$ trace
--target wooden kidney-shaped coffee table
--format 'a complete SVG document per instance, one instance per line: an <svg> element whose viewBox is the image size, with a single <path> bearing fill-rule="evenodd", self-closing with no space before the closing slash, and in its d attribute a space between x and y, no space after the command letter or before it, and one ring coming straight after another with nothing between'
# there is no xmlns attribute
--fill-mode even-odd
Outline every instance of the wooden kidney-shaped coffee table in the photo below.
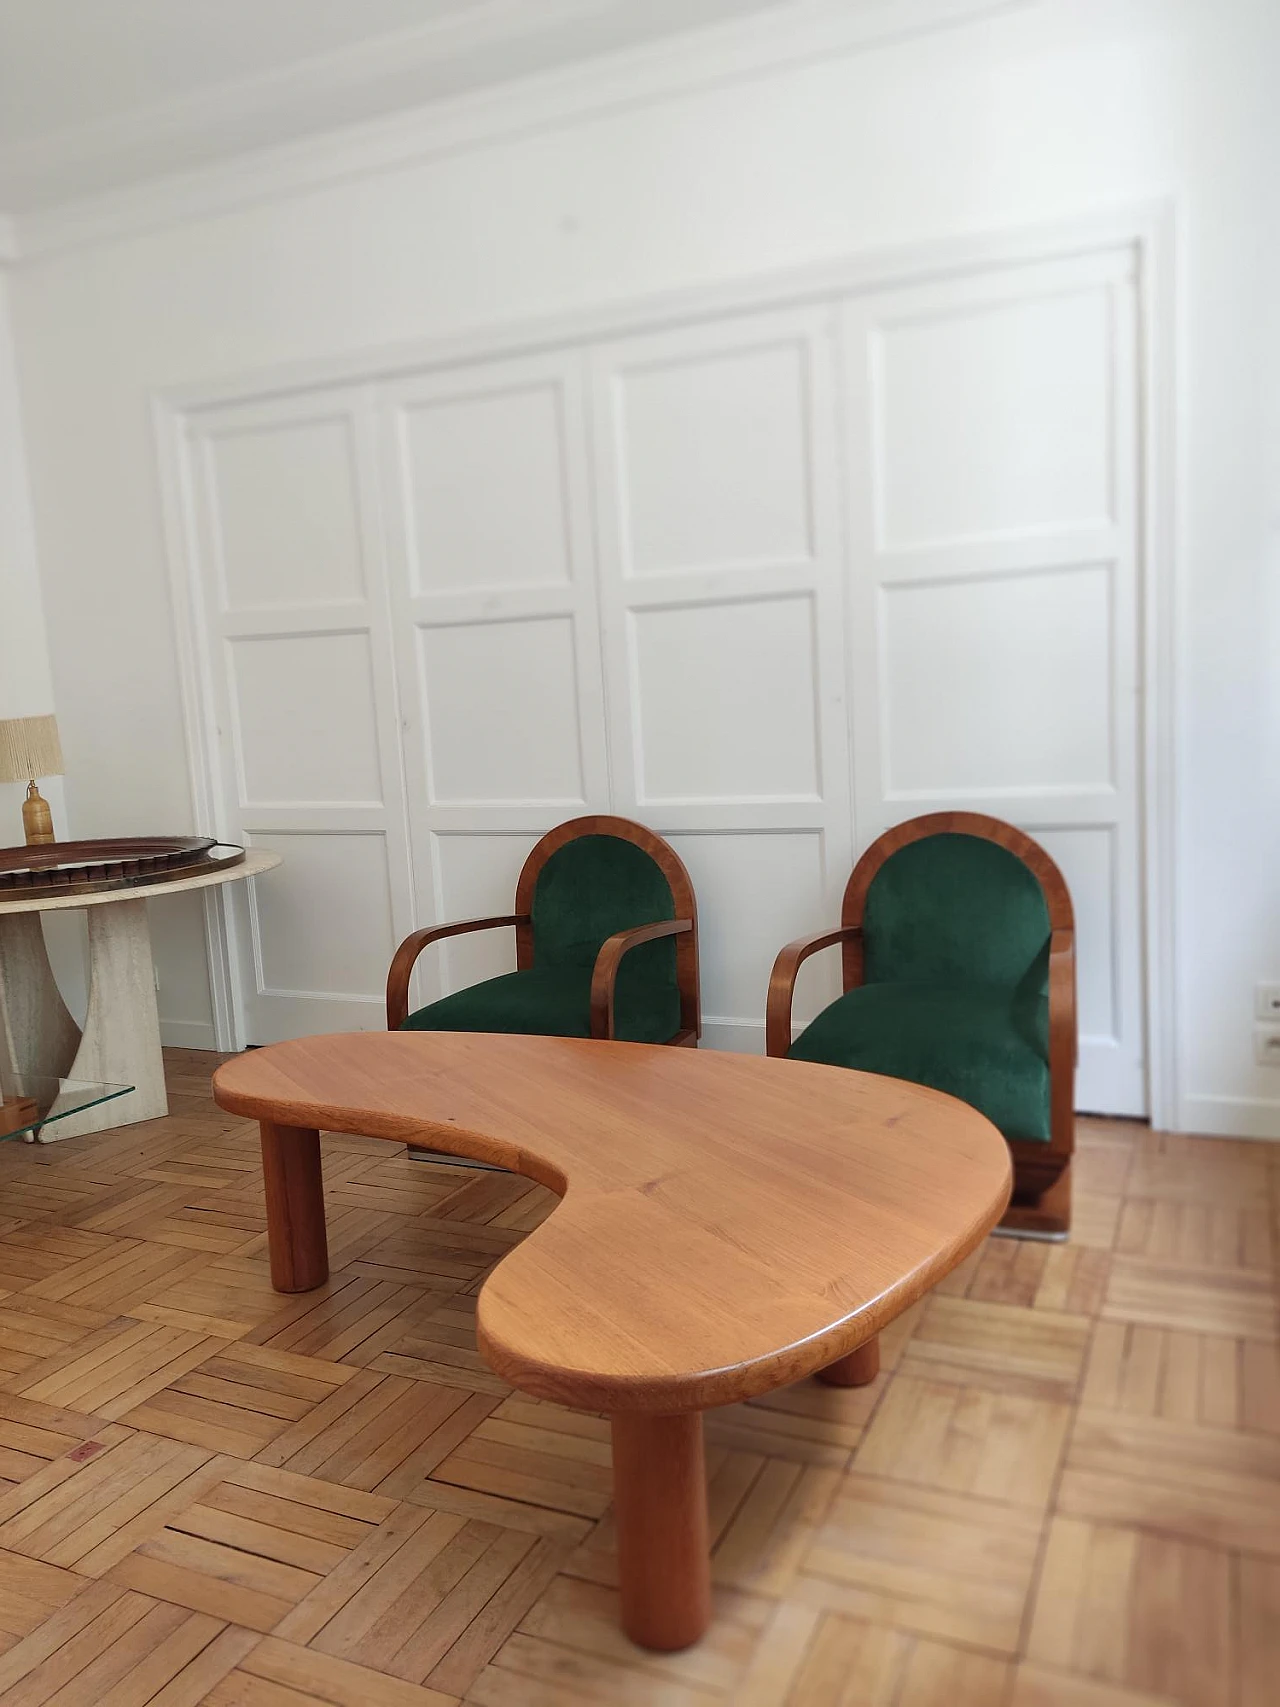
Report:
<svg viewBox="0 0 1280 1707"><path fill-rule="evenodd" d="M319 1129L418 1143L503 1167L550 1187L564 1202L491 1273L478 1297L477 1346L496 1373L533 1396L611 1416L623 1628L640 1645L675 1650L698 1639L710 1618L710 1579L701 1413L823 1371L837 1383L871 1378L877 1332L953 1268L1004 1213L1012 1181L1008 1149L994 1125L959 1100L899 1081L811 1063L588 1040L454 1033L365 1033L294 1040L242 1055L217 1070L213 1094L222 1108L260 1120L272 1281L281 1292L308 1291L328 1279Z"/></svg>

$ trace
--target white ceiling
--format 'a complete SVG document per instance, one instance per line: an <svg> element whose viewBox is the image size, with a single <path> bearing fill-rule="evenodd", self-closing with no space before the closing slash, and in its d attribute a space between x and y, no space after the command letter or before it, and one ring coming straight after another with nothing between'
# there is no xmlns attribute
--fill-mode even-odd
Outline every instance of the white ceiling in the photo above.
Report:
<svg viewBox="0 0 1280 1707"><path fill-rule="evenodd" d="M797 0L0 0L0 209L21 213L154 177L206 165L247 150L374 118L701 25L795 5Z"/></svg>

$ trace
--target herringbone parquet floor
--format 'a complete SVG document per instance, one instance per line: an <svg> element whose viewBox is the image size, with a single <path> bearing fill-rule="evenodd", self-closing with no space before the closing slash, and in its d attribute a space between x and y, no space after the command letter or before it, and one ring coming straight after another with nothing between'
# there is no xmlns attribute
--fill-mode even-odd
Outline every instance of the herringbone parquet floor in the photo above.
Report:
<svg viewBox="0 0 1280 1707"><path fill-rule="evenodd" d="M339 1135L324 1145L334 1276L322 1291L287 1300L269 1287L256 1130L215 1110L207 1090L214 1056L173 1053L168 1119L53 1146L0 1145L0 1702L18 1707L587 1707L1274 1707L1280 1700L1280 1387L1274 1278L1280 1147L1164 1137L1122 1123L1083 1123L1074 1240L1066 1247L993 1240L886 1336L886 1368L872 1388L847 1393L808 1383L708 1418L716 1619L705 1641L683 1656L642 1656L616 1630L607 1423L514 1395L482 1365L473 1348L473 1300L488 1268L554 1207L548 1194L516 1178L420 1165L394 1147Z"/></svg>

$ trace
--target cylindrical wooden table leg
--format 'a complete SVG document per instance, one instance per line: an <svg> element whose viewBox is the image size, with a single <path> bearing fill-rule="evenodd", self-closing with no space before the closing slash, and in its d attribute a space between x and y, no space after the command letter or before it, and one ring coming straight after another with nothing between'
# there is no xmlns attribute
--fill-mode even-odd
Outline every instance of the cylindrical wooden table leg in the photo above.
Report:
<svg viewBox="0 0 1280 1707"><path fill-rule="evenodd" d="M634 1642L651 1650L670 1651L685 1648L701 1637L710 1619L710 1565L702 1415L693 1412L671 1416L619 1414L612 1418L613 1477L623 1629Z"/></svg>
<svg viewBox="0 0 1280 1707"><path fill-rule="evenodd" d="M879 1339L877 1335L849 1354L817 1372L818 1379L826 1384L839 1387L856 1387L868 1384L874 1380L879 1371L880 1361Z"/></svg>
<svg viewBox="0 0 1280 1707"><path fill-rule="evenodd" d="M266 1196L266 1211L272 1284L276 1290L289 1293L307 1291L319 1286L328 1278L329 1270L319 1135L316 1130L288 1127L261 1121L261 1145Z"/></svg>

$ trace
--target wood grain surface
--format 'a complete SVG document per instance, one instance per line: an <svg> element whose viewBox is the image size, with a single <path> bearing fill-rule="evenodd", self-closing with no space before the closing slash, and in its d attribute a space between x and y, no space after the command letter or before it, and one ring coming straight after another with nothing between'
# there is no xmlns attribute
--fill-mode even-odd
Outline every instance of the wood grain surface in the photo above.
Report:
<svg viewBox="0 0 1280 1707"><path fill-rule="evenodd" d="M458 1034L363 1034L297 1039L226 1062L214 1078L215 1099L224 1109L286 1127L349 1132L414 1143L497 1164L552 1188L565 1199L545 1225L498 1266L479 1295L476 1343L496 1373L535 1396L590 1410L669 1413L728 1404L794 1381L856 1350L958 1264L1000 1217L1011 1185L1007 1147L992 1124L957 1100L894 1080L806 1063L581 1040Z"/></svg>

